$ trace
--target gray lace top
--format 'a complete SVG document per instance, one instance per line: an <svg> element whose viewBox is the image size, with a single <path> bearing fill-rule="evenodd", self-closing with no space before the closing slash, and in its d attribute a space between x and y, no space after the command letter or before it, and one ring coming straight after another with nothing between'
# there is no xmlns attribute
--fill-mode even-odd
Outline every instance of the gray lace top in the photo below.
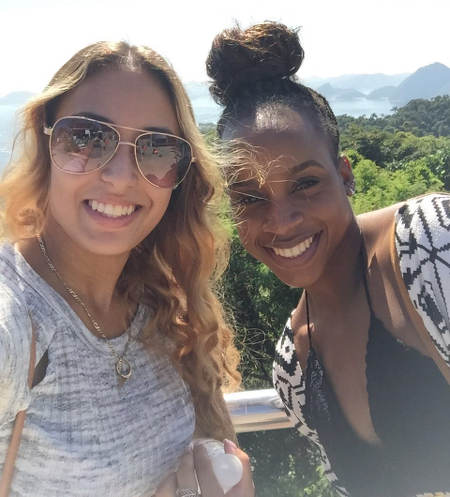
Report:
<svg viewBox="0 0 450 497"><path fill-rule="evenodd" d="M118 383L111 352L104 342L89 331L63 298L35 273L18 251L7 243L0 247L0 471L3 463L15 415L21 409L28 408L12 486L12 496L55 497L108 497L151 497L162 479L176 468L177 461L192 439L195 417L191 397L187 387L166 356L146 350L136 337L149 317L149 310L141 304L130 326L131 340L126 354L133 366L133 375L120 387ZM32 321L36 332L37 362L47 350L49 360L45 378L29 392L27 381ZM110 341L120 353L128 340L125 334Z"/></svg>

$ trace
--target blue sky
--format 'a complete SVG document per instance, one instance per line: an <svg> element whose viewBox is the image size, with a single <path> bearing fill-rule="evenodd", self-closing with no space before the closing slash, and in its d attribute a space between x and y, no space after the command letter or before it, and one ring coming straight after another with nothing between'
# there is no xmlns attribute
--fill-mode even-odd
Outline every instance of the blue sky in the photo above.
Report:
<svg viewBox="0 0 450 497"><path fill-rule="evenodd" d="M238 21L244 26L269 19L282 22L292 27L301 27L300 36L307 56L299 74L307 79L316 76L326 77L352 73L370 73L383 72L389 74L412 72L421 66L438 61L450 66L450 39L448 28L450 0L372 0L270 0L181 1L129 0L0 0L0 41L2 48L1 63L0 96L15 90L39 91L48 81L56 70L79 49L88 44L101 39L120 40L146 44L159 52L173 64L184 82L207 80L204 64L213 37L222 29Z"/></svg>

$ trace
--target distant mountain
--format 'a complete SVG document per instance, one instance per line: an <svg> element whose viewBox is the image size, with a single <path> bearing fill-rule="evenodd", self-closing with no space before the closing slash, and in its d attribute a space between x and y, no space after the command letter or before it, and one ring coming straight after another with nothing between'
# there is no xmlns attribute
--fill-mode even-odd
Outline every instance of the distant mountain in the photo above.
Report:
<svg viewBox="0 0 450 497"><path fill-rule="evenodd" d="M405 79L397 88L390 98L391 102L398 106L404 105L411 100L418 98L423 98L428 99L440 95L450 94L450 68L443 64L439 63L435 63L420 68L414 73Z"/></svg>
<svg viewBox="0 0 450 497"><path fill-rule="evenodd" d="M337 88L328 83L326 83L318 88L317 91L330 101L337 100L344 100L349 101L361 98L365 98L365 95L357 90L350 88L343 89Z"/></svg>
<svg viewBox="0 0 450 497"><path fill-rule="evenodd" d="M357 115L376 113L385 114L391 112L392 106L402 106L412 99L419 98L428 99L437 95L450 94L450 69L442 64L436 63L421 68L412 74L400 74L388 75L379 73L375 74L353 74L327 78L317 78L301 79L302 83L315 89L324 95L332 104L333 111L338 115L342 114ZM202 123L215 123L223 109L215 103L208 91L209 82L185 82L185 87L192 103L197 122ZM0 106L4 106L5 111L9 108L21 106L34 94L28 91L16 91L0 98ZM0 142L2 132L0 121Z"/></svg>
<svg viewBox="0 0 450 497"><path fill-rule="evenodd" d="M334 88L346 89L351 88L367 94L383 86L397 86L411 74L409 73L389 75L380 73L373 74L353 74L327 78L308 78L301 82L315 89L327 83L331 84Z"/></svg>
<svg viewBox="0 0 450 497"><path fill-rule="evenodd" d="M0 105L6 105L21 106L35 94L27 91L16 91L8 94L0 98Z"/></svg>
<svg viewBox="0 0 450 497"><path fill-rule="evenodd" d="M396 92L397 88L396 86L392 86L388 85L389 86L384 86L374 90L368 94L366 98L373 100L375 100L383 98L389 98Z"/></svg>
<svg viewBox="0 0 450 497"><path fill-rule="evenodd" d="M207 82L196 82L195 81L191 82L185 83L185 87L190 99L200 98L204 98L206 94L209 94L209 83Z"/></svg>
<svg viewBox="0 0 450 497"><path fill-rule="evenodd" d="M365 93L367 93L384 86L397 86L405 79L409 76L409 73L390 75L379 73L373 74L365 74L345 75L335 78L333 85L339 88L353 88Z"/></svg>

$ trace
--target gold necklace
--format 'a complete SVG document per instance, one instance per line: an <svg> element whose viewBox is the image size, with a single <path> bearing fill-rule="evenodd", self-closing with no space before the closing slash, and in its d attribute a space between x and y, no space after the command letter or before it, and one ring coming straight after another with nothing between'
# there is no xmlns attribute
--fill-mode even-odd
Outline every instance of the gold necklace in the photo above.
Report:
<svg viewBox="0 0 450 497"><path fill-rule="evenodd" d="M123 380L127 380L132 374L132 368L130 363L125 357L130 341L130 335L128 332L128 339L123 352L120 356L110 342L98 322L94 319L87 306L76 292L72 288L67 285L59 273L49 256L43 240L38 233L36 236L42 253L46 261L49 268L56 276L70 295L83 309L91 322L93 327L98 335L102 337L109 348L113 356L116 360L115 367L116 374Z"/></svg>

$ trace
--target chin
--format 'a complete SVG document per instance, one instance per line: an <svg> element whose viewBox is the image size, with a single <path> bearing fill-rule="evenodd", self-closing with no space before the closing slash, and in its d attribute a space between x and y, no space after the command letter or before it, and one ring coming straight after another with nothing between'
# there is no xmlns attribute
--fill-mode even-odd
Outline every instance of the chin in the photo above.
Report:
<svg viewBox="0 0 450 497"><path fill-rule="evenodd" d="M119 256L125 254L129 254L131 250L137 246L140 242L140 240L135 241L127 241L125 237L107 236L103 236L99 237L83 237L78 238L77 243L81 248L92 254L100 256Z"/></svg>
<svg viewBox="0 0 450 497"><path fill-rule="evenodd" d="M294 276L279 275L275 273L275 274L279 280L283 282L285 284L293 288L300 288L304 287L305 282L304 281L300 281L299 278L293 277Z"/></svg>
<svg viewBox="0 0 450 497"><path fill-rule="evenodd" d="M126 254L128 255L134 247L115 247L107 246L109 247L104 247L98 246L100 247L92 247L87 249L93 254L100 256L110 257L119 256Z"/></svg>
<svg viewBox="0 0 450 497"><path fill-rule="evenodd" d="M280 271L279 268L274 268L269 266L269 268L275 275L279 280L290 287L295 288L307 288L311 286L316 282L317 278L312 278L308 272L300 269L295 270L291 271Z"/></svg>

